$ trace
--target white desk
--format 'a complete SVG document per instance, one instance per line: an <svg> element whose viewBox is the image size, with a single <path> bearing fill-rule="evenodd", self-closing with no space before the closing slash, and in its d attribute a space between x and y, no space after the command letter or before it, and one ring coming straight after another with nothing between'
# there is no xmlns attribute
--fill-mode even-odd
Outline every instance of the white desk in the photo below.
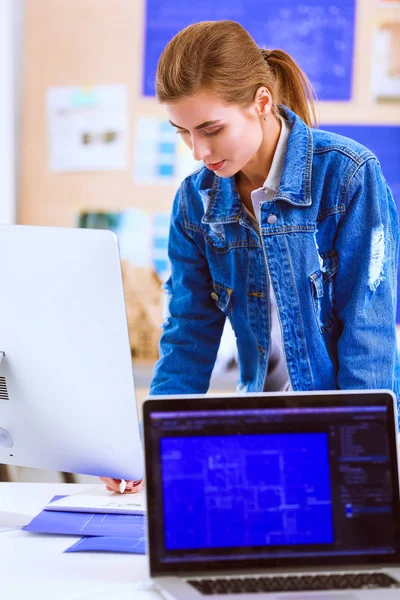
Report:
<svg viewBox="0 0 400 600"><path fill-rule="evenodd" d="M71 536L35 534L19 530L5 531L0 529L0 597L9 600L20 600L24 598L31 600L106 600L120 599L129 600L160 600L161 596L146 585L148 578L147 556L127 554L103 553L62 553L80 538ZM0 483L0 511L36 516L53 495L70 494L92 486L81 484L13 483Z"/></svg>

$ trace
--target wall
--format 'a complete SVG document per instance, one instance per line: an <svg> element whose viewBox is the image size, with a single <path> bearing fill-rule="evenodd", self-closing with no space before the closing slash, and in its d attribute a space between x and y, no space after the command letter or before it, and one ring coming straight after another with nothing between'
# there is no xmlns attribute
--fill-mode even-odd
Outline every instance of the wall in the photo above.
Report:
<svg viewBox="0 0 400 600"><path fill-rule="evenodd" d="M14 223L16 210L18 156L19 125L20 73L20 63L22 36L22 17L24 5L24 0L0 0L0 129L1 133L0 140L0 223Z"/></svg>

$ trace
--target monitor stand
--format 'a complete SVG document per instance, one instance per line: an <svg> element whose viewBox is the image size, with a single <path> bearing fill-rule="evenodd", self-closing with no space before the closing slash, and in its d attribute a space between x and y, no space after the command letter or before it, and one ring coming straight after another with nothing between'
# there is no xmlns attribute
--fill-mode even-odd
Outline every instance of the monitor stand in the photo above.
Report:
<svg viewBox="0 0 400 600"><path fill-rule="evenodd" d="M16 512L12 512L4 511L0 510L0 534L5 531L16 529L19 529L27 524L32 520L33 516L20 513ZM4 483L8 482L7 476ZM0 464L0 468L4 465ZM1 497L0 499L0 507L1 505ZM1 486L2 481L0 485Z"/></svg>
<svg viewBox="0 0 400 600"><path fill-rule="evenodd" d="M15 512L11 512L5 511L0 510L0 534L5 531L21 528L27 524L32 520L33 516L19 513ZM8 480L6 477L6 481L8 484Z"/></svg>
<svg viewBox="0 0 400 600"><path fill-rule="evenodd" d="M0 511L0 534L5 531L19 529L24 526L28 524L32 519L32 515L26 515L21 513ZM13 440L11 436L8 431L0 427L0 446L7 448L11 448L13 445ZM4 352L0 352L0 363L4 356Z"/></svg>

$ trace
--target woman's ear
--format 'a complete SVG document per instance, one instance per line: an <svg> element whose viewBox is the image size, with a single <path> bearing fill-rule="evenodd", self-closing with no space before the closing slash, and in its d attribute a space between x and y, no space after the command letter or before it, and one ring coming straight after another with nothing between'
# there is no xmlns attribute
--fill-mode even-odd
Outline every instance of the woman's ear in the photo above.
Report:
<svg viewBox="0 0 400 600"><path fill-rule="evenodd" d="M269 91L265 86L262 86L256 91L254 103L260 118L267 119L270 113L272 106L272 97Z"/></svg>

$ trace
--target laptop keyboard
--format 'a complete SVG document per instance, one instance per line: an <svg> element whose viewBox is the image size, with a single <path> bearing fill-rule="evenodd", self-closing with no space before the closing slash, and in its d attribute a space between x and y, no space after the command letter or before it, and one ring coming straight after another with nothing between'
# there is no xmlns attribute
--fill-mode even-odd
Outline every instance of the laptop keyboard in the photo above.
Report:
<svg viewBox="0 0 400 600"><path fill-rule="evenodd" d="M343 573L319 575L258 577L193 579L187 582L204 595L210 595L262 593L282 592L343 590L354 589L400 588L400 584L390 576L381 572L362 572L357 573Z"/></svg>

